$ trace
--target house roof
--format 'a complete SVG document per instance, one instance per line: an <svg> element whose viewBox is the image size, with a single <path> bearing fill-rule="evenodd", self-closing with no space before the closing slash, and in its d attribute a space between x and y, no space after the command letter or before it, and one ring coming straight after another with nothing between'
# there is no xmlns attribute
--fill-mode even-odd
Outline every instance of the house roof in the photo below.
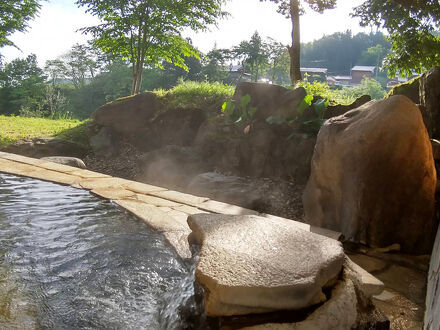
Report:
<svg viewBox="0 0 440 330"><path fill-rule="evenodd" d="M339 80L350 80L353 78L350 76L333 76L334 79Z"/></svg>
<svg viewBox="0 0 440 330"><path fill-rule="evenodd" d="M315 68L301 67L300 70L302 72L319 73L321 73L326 74L328 70L327 68Z"/></svg>
<svg viewBox="0 0 440 330"><path fill-rule="evenodd" d="M238 72L243 70L243 66L239 65L236 65L230 64L228 68L230 72Z"/></svg>
<svg viewBox="0 0 440 330"><path fill-rule="evenodd" d="M373 73L375 71L376 67L374 66L354 66L352 69L352 71L356 71L371 72Z"/></svg>

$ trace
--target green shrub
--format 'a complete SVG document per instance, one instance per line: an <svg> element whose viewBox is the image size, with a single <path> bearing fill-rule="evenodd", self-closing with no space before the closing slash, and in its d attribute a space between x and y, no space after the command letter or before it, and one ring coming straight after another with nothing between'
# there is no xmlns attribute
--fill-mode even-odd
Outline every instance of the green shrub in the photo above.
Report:
<svg viewBox="0 0 440 330"><path fill-rule="evenodd" d="M331 104L342 104L344 105L353 103L358 98L363 95L370 95L374 99L382 99L386 95L386 91L382 87L377 81L371 78L364 78L359 86L349 87L345 86L340 89L331 88L327 83L315 81L310 83L306 80L301 81L296 87L304 87L309 95L322 98L328 99Z"/></svg>
<svg viewBox="0 0 440 330"><path fill-rule="evenodd" d="M327 99L330 103L335 104L349 104L357 100L353 93L349 90L341 89L342 90L336 89L332 89L327 83L318 81L310 82L306 81L308 80L304 80L298 83L296 87L304 87L306 90L308 95L312 95L316 97Z"/></svg>
<svg viewBox="0 0 440 330"><path fill-rule="evenodd" d="M178 85L167 91L162 89L153 91L158 95L159 98L163 100L167 108L196 108L211 111L220 110L223 103L232 97L234 93L234 87L215 82L212 83L206 82L180 81Z"/></svg>

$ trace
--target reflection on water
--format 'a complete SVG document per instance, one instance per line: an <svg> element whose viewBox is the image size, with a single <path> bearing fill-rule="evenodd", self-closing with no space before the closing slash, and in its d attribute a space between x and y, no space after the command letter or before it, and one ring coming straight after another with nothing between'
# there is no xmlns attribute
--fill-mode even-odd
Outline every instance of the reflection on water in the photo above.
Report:
<svg viewBox="0 0 440 330"><path fill-rule="evenodd" d="M93 329L170 329L190 327L178 319L182 301L190 308L193 294L193 267L178 259L173 251L163 240L161 235L152 231L138 219L113 206L110 202L101 201L85 191L31 179L0 174L0 329L70 329L74 328Z"/></svg>

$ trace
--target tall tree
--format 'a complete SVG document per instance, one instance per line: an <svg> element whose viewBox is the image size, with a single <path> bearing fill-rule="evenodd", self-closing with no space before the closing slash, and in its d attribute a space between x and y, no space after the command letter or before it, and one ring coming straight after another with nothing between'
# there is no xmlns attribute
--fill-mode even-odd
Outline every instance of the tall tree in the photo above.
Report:
<svg viewBox="0 0 440 330"><path fill-rule="evenodd" d="M228 59L228 55L229 51L224 49L217 49L216 44L213 49L207 53L203 60L202 74L206 80L212 82L216 82L214 81L220 82L224 81L227 77L226 59Z"/></svg>
<svg viewBox="0 0 440 330"><path fill-rule="evenodd" d="M245 67L250 71L251 75L253 81L258 81L261 73L267 65L268 61L268 54L266 44L262 39L258 32L256 31L251 38L250 41L242 41L238 46L234 47L233 52L237 58L242 59Z"/></svg>
<svg viewBox="0 0 440 330"><path fill-rule="evenodd" d="M29 20L35 17L40 7L39 0L0 0L0 47L8 45L14 45L12 41L8 37L15 32L19 31L23 32L27 29Z"/></svg>
<svg viewBox="0 0 440 330"><path fill-rule="evenodd" d="M290 60L289 56L288 49L285 45L271 38L268 38L267 47L269 63L269 67L270 75L272 82L277 83L285 83L285 77L289 75L288 71L289 71Z"/></svg>
<svg viewBox="0 0 440 330"><path fill-rule="evenodd" d="M184 59L185 56L198 56L197 50L186 40L181 37L182 28L190 28L194 30L204 30L209 25L215 23L218 18L226 14L221 8L225 0L188 0L184 1L162 0L133 0L129 1L117 0L77 0L77 4L86 7L88 12L98 17L103 23L99 25L83 29L84 32L92 34L94 38L94 43L106 53L118 54L131 62L133 82L132 89L132 94L137 94L141 88L143 70L144 66L159 66L163 59L178 66L187 69Z"/></svg>
<svg viewBox="0 0 440 330"><path fill-rule="evenodd" d="M373 56L367 53L369 48L379 45L388 52L391 46L387 41L383 33L379 32L366 34L360 33L353 35L351 31L339 32L324 36L317 40L301 45L301 65L307 67L323 67L328 68L330 74L345 75L349 75L351 68L355 65L376 65L377 60L377 56ZM380 57L380 64L382 60L384 57Z"/></svg>
<svg viewBox="0 0 440 330"><path fill-rule="evenodd" d="M269 0L278 4L278 12L291 19L292 27L292 31L291 35L292 41L292 45L288 47L291 60L290 61L290 75L292 84L294 85L302 79L300 69L300 53L301 49L300 28L300 16L304 13L304 9L300 0ZM336 0L303 0L302 2L308 4L311 9L322 14L325 9L333 9L336 5ZM259 0L262 1L268 1L266 0Z"/></svg>
<svg viewBox="0 0 440 330"><path fill-rule="evenodd" d="M99 68L97 61L97 55L92 48L86 45L74 44L68 52L56 59L47 61L45 66L45 70L48 74L53 84L62 79L67 79L73 84L76 89L83 87L88 79L91 79L95 77L96 72Z"/></svg>
<svg viewBox="0 0 440 330"><path fill-rule="evenodd" d="M438 0L366 0L363 4L356 8L353 15L361 18L361 25L365 26L372 25L386 29L389 33L389 40L392 46L389 54L385 60L385 64L388 68L391 75L398 73L409 75L415 70L420 73L429 68L435 65L440 65L440 37L439 33L440 27L440 4Z"/></svg>
<svg viewBox="0 0 440 330"><path fill-rule="evenodd" d="M27 108L34 111L44 96L45 77L42 70L38 66L36 56L32 54L24 59L16 59L6 64L0 72L0 113L7 114L18 114L22 108Z"/></svg>

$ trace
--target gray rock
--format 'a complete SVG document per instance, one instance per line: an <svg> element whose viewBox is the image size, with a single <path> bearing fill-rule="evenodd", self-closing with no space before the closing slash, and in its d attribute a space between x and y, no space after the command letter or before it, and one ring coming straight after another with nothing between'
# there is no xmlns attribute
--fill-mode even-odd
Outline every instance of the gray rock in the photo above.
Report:
<svg viewBox="0 0 440 330"><path fill-rule="evenodd" d="M322 288L337 278L344 262L344 254L341 244L334 240L299 229L295 223L284 222L256 216L235 216L196 214L187 219L192 232L189 239L191 243L201 244L200 257L196 272L196 279L205 289L205 309L209 316L239 315L265 312L283 309L301 309L326 300Z"/></svg>
<svg viewBox="0 0 440 330"><path fill-rule="evenodd" d="M435 161L440 160L440 141L435 139L431 139L431 143L433 151L433 155Z"/></svg>
<svg viewBox="0 0 440 330"><path fill-rule="evenodd" d="M336 329L341 330L349 330L355 328L357 321L358 314L357 307L357 300L354 283L350 279L346 279L338 283L332 291L331 298L330 300L316 310L303 321L289 324L278 324L272 323L243 328L247 330L310 330L314 329L325 330L332 330Z"/></svg>
<svg viewBox="0 0 440 330"><path fill-rule="evenodd" d="M428 276L428 284L426 302L426 308L424 324L424 330L435 330L440 329L440 227L439 227L434 247L432 252L430 268Z"/></svg>
<svg viewBox="0 0 440 330"><path fill-rule="evenodd" d="M51 157L43 157L40 159L60 164L65 165L86 169L86 165L85 164L81 159L73 157L53 156Z"/></svg>

